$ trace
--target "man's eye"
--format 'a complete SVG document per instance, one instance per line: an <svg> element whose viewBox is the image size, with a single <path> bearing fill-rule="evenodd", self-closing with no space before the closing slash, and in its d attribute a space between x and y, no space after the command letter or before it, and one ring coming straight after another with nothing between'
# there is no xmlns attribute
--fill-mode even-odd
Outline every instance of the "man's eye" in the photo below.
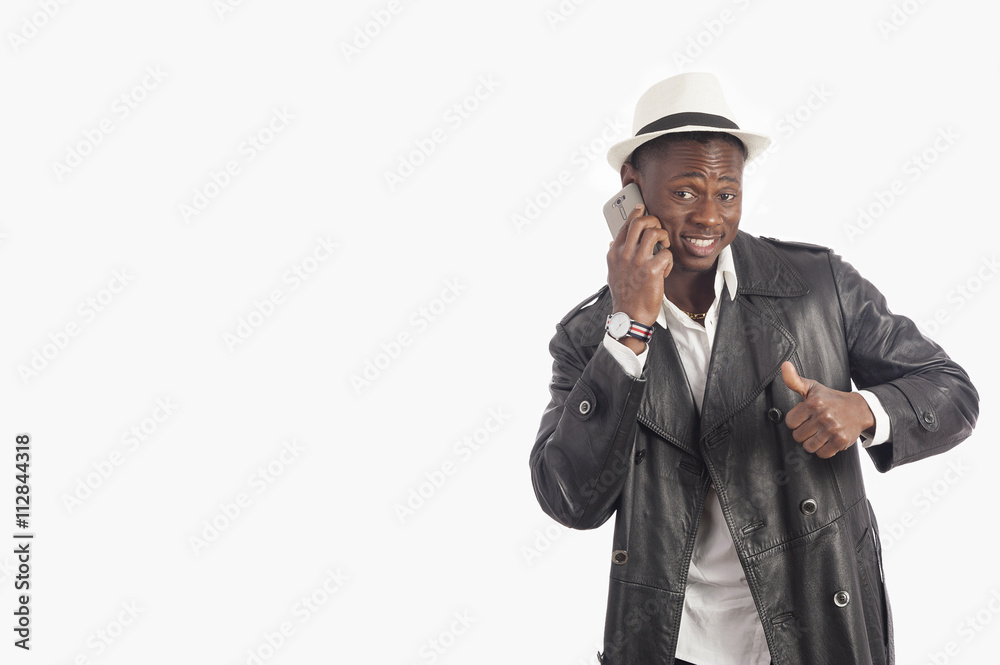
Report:
<svg viewBox="0 0 1000 665"><path fill-rule="evenodd" d="M693 198L693 193L686 191L677 191L679 192L675 192L675 194L678 198L685 199Z"/></svg>
<svg viewBox="0 0 1000 665"><path fill-rule="evenodd" d="M731 193L724 193L720 195L723 199L725 201L731 201L735 199L736 198L735 194Z"/></svg>

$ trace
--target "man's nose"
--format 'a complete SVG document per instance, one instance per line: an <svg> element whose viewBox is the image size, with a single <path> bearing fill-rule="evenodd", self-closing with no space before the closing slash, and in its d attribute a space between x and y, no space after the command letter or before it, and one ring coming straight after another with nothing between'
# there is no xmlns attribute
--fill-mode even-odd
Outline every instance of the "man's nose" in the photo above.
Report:
<svg viewBox="0 0 1000 665"><path fill-rule="evenodd" d="M721 209L717 202L705 196L698 204L695 209L692 217L692 221L699 225L707 227L713 227L721 223L723 218Z"/></svg>

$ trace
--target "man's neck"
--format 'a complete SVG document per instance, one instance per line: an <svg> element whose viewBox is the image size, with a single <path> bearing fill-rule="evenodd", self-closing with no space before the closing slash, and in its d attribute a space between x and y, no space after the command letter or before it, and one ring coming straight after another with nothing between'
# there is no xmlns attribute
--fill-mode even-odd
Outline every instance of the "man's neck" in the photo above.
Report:
<svg viewBox="0 0 1000 665"><path fill-rule="evenodd" d="M664 294L671 302L683 311L698 314L707 312L715 298L715 282L717 264L707 271L693 272L674 269L664 281Z"/></svg>

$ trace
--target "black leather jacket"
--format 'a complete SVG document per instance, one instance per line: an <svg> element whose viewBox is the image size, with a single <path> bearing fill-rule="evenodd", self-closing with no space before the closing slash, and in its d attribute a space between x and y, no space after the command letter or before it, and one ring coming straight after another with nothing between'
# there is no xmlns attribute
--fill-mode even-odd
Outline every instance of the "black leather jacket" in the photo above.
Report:
<svg viewBox="0 0 1000 665"><path fill-rule="evenodd" d="M530 459L533 487L543 510L561 524L578 529L597 528L617 512L610 564L610 583L602 662L612 665L670 665L673 661L691 552L709 484L714 484L761 620L774 665L852 665L894 663L891 614L885 591L877 524L864 491L858 444L826 460L805 452L782 421L785 413L801 400L781 380L780 363L790 359L801 375L842 391L851 391L851 382L876 394L891 419L891 442L866 449L879 471L949 450L970 434L978 415L978 395L966 373L907 319L890 313L880 292L828 248L758 238L739 232L732 245L739 285L735 301L724 292L700 418L669 332L657 325L641 378L628 376L601 344L612 300L607 286L568 314L560 323L549 347L554 360L551 394Z"/></svg>

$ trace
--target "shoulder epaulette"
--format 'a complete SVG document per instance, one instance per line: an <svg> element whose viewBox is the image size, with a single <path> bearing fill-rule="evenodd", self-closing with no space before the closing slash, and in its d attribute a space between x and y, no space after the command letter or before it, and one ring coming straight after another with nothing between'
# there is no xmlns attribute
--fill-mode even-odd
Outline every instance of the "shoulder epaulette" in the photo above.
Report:
<svg viewBox="0 0 1000 665"><path fill-rule="evenodd" d="M815 244L795 241L790 241L782 240L770 237L760 236L760 239L770 242L774 244L811 250L827 252L832 250L827 247Z"/></svg>
<svg viewBox="0 0 1000 665"><path fill-rule="evenodd" d="M599 291L589 296L578 304L564 316L560 323L564 325L577 315L582 311L595 304L603 297L610 294L608 285L604 285Z"/></svg>

